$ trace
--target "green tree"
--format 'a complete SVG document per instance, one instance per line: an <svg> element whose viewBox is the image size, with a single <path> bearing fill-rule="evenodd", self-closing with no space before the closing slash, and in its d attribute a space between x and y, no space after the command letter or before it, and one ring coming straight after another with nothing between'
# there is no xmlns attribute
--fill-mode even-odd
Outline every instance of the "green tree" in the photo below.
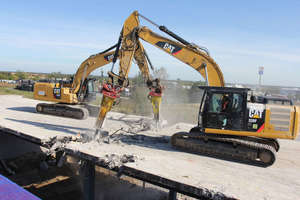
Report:
<svg viewBox="0 0 300 200"><path fill-rule="evenodd" d="M18 70L15 75L17 78L18 79L27 79L28 77L27 73L26 73L22 71Z"/></svg>
<svg viewBox="0 0 300 200"><path fill-rule="evenodd" d="M41 79L41 77L39 76L34 76L33 75L32 80L37 81Z"/></svg>
<svg viewBox="0 0 300 200"><path fill-rule="evenodd" d="M4 73L0 73L0 79L6 80L7 78L8 80L8 75Z"/></svg>
<svg viewBox="0 0 300 200"><path fill-rule="evenodd" d="M10 73L8 74L8 78L6 79L11 80L18 80L19 78L17 75Z"/></svg>
<svg viewBox="0 0 300 200"><path fill-rule="evenodd" d="M48 73L48 78L51 79L59 79L64 77L62 73L60 72L53 72L49 74Z"/></svg>

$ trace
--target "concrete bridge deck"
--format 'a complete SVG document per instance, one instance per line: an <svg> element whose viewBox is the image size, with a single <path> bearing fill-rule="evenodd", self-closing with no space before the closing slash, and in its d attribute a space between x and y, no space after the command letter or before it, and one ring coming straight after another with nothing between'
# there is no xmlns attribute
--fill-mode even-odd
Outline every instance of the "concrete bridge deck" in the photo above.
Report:
<svg viewBox="0 0 300 200"><path fill-rule="evenodd" d="M87 143L72 141L63 145L64 150L68 153L99 165L104 165L111 154L117 155L130 154L136 157L135 162L124 163L117 167L120 173L182 193L199 198L209 194L218 195L225 199L232 197L239 199L300 199L300 143L296 141L287 141L281 140L281 148L278 154L276 163L270 167L264 168L207 157L182 152L172 149L168 141L169 136L176 132L189 130L193 125L180 123L157 131L145 128L147 120L139 116L131 116L111 112L108 116L104 129L111 134L118 130L116 134L118 140L110 143L92 141ZM35 105L39 102L37 101L16 96L1 95L0 100L0 130L46 147L50 147L54 137L75 137L80 133L92 133L95 119L91 117L86 120L78 120L39 114L35 112Z"/></svg>

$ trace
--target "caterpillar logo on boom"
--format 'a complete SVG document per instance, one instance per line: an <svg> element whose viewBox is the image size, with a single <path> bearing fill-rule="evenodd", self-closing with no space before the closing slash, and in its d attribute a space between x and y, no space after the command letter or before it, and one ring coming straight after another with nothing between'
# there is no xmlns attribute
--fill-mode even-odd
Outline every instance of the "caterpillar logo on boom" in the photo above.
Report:
<svg viewBox="0 0 300 200"><path fill-rule="evenodd" d="M112 55L108 55L104 56L104 59L107 61L109 61L113 59L114 55L115 54L110 54Z"/></svg>
<svg viewBox="0 0 300 200"><path fill-rule="evenodd" d="M166 50L169 52L173 55L175 55L179 53L182 49L181 47L165 42L160 41L156 43L157 46Z"/></svg>

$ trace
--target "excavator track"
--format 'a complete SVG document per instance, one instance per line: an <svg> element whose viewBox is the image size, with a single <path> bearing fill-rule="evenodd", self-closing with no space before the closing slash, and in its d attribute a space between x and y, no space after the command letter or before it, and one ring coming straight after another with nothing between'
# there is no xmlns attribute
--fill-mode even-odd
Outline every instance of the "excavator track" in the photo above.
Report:
<svg viewBox="0 0 300 200"><path fill-rule="evenodd" d="M190 152L196 153L227 160L232 160L245 163L263 167L267 167L272 165L276 159L276 150L279 151L279 145L277 141L268 139L251 137L243 136L237 136L218 134L208 134L201 132L180 132L175 134L171 138L171 142L172 146L178 149Z"/></svg>
<svg viewBox="0 0 300 200"><path fill-rule="evenodd" d="M58 116L60 116L77 119L82 119L80 120L86 119L89 115L89 113L87 109L75 106L70 106L62 104L54 104L40 103L36 105L36 110L38 113L47 114Z"/></svg>

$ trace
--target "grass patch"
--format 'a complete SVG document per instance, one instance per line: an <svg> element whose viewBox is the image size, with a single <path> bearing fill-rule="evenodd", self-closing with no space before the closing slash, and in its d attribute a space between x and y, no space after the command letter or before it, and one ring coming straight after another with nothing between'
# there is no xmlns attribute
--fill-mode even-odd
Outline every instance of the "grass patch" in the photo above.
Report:
<svg viewBox="0 0 300 200"><path fill-rule="evenodd" d="M25 91L14 89L14 87L0 87L0 95L20 95L26 98L34 99L33 98L33 92Z"/></svg>

